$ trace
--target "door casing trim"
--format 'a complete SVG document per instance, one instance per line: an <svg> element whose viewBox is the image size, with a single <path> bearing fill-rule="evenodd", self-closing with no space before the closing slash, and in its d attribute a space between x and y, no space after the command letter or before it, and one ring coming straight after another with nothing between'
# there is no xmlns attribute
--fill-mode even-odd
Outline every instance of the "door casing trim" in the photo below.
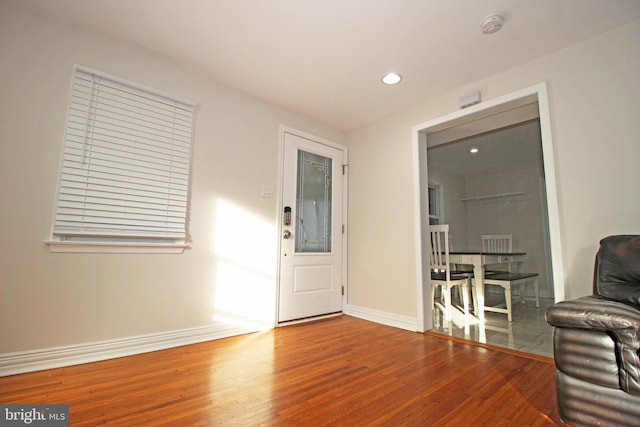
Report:
<svg viewBox="0 0 640 427"><path fill-rule="evenodd" d="M552 138L549 102L546 82L528 87L422 123L412 127L413 179L415 247L416 262L417 330L423 332L433 328L432 311L430 300L430 278L428 265L423 265L423 253L428 253L428 239L422 239L423 232L428 226L428 217L425 225L422 213L426 203L424 194L428 177L426 164L427 154L427 131L440 129L456 122L468 120L474 116L481 116L493 111L503 111L505 107L525 103L533 100L538 102L544 168L545 172L547 199L547 209L555 301L562 301L565 297L564 275L559 208L557 190L556 171Z"/></svg>

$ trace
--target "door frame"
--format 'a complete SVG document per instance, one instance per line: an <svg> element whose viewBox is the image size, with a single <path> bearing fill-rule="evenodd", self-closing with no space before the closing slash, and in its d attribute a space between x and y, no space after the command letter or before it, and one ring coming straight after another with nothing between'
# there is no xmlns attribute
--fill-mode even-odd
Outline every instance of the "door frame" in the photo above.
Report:
<svg viewBox="0 0 640 427"><path fill-rule="evenodd" d="M284 154L285 134L289 133L308 140L318 144L323 145L342 151L343 155L343 161L342 168L343 172L342 187L342 214L341 216L343 228L342 239L342 267L341 278L344 291L342 297L342 313L347 303L348 290L347 281L347 257L348 235L347 213L348 209L348 150L347 146L289 127L281 125L279 130L278 181L278 189L276 205L278 226L277 227L277 255L276 278L276 307L274 321L276 326L287 325L306 322L316 320L323 317L322 315L297 321L283 322L279 322L280 298L282 243L282 235L284 231L283 220L284 213L282 208L283 198L284 166Z"/></svg>
<svg viewBox="0 0 640 427"><path fill-rule="evenodd" d="M431 287L428 263L423 263L423 255L429 252L429 239L425 237L428 232L428 214L425 222L423 212L428 210L428 199L426 192L428 184L427 157L427 132L439 130L485 116L502 112L537 101L538 107L546 185L548 229L551 253L551 268L554 285L554 297L556 302L564 300L565 296L564 276L559 209L557 193L556 171L552 138L549 104L546 83L541 83L516 91L414 126L412 130L412 142L414 177L414 213L416 268L417 330L423 332L433 328L432 309L429 291Z"/></svg>

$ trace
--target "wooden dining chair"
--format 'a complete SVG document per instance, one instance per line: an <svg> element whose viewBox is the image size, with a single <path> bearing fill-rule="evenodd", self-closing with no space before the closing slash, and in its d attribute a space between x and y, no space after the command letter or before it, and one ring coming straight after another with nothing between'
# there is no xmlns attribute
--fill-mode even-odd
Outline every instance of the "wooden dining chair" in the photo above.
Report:
<svg viewBox="0 0 640 427"><path fill-rule="evenodd" d="M502 287L504 291L506 309L499 306L491 306L487 304L485 298L484 311L494 312L507 314L508 321L512 321L512 301L511 290L513 285L522 285L520 296L521 303L525 302L524 296L525 292L524 286L528 284L533 284L536 306L539 307L539 273L515 273L507 271L503 272L496 272L484 277L484 285L496 285Z"/></svg>
<svg viewBox="0 0 640 427"><path fill-rule="evenodd" d="M508 321L512 321L512 286L522 286L520 293L520 300L524 304L525 285L529 284L533 285L536 304L539 308L539 290L538 273L527 273L515 272L511 262L504 264L494 264L485 267L485 272L484 285L499 285L504 291L505 307L487 305L485 300L484 311L495 312L507 314ZM512 234L504 234L500 235L481 235L483 252L494 252L505 253L512 252Z"/></svg>
<svg viewBox="0 0 640 427"><path fill-rule="evenodd" d="M456 274L451 272L451 265L449 261L449 224L430 225L430 241L431 245L430 256L431 278L431 303L435 308L435 288L439 285L444 301L444 316L446 320L450 320L452 316L451 290L458 286L462 287L463 307L465 316L469 316L469 296L470 276L463 274Z"/></svg>
<svg viewBox="0 0 640 427"><path fill-rule="evenodd" d="M501 253L512 252L512 234L484 234L486 235L481 235L482 247L483 252ZM486 274L491 274L495 272L511 271L512 266L509 264L492 264L490 265L486 265L484 269Z"/></svg>

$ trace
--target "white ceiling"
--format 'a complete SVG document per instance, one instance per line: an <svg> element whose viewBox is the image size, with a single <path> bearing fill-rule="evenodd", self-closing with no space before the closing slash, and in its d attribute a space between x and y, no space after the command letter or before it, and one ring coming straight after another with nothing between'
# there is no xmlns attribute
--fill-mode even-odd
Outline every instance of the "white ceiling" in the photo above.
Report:
<svg viewBox="0 0 640 427"><path fill-rule="evenodd" d="M341 130L355 129L388 114L417 104L431 97L441 94L640 18L640 0L1 0L68 24L107 34L162 54L201 74L277 105L302 113ZM506 17L504 28L494 35L482 35L478 26L484 17L493 12L502 12ZM400 84L392 87L381 84L382 74L394 70L405 77Z"/></svg>
<svg viewBox="0 0 640 427"><path fill-rule="evenodd" d="M543 165L540 124L537 118L528 121L497 129L430 148L428 152L428 167L436 167L451 174L467 178L478 174L493 173L534 168L543 169ZM476 153L470 152L471 147L480 150Z"/></svg>

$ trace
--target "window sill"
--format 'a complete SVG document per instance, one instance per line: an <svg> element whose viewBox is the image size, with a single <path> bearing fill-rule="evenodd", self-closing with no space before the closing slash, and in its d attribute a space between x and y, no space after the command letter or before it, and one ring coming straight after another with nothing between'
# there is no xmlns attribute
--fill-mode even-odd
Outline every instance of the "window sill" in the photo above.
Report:
<svg viewBox="0 0 640 427"><path fill-rule="evenodd" d="M44 242L49 246L50 252L55 253L123 253L132 254L136 253L143 254L181 254L188 245L183 243L176 244L172 243L137 243L115 242L77 242L48 240Z"/></svg>

